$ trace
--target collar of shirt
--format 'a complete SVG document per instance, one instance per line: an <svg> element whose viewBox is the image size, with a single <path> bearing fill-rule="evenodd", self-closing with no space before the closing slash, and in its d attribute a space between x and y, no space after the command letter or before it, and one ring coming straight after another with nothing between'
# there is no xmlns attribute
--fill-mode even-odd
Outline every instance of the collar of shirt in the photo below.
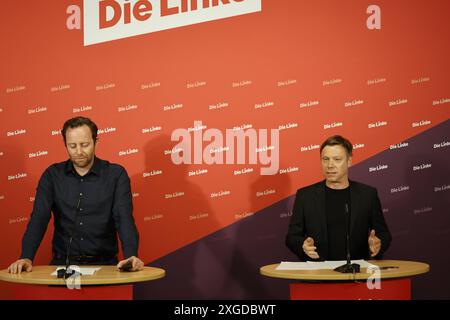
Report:
<svg viewBox="0 0 450 320"><path fill-rule="evenodd" d="M96 157L94 157L94 162L90 170L89 171L86 175L94 174L98 176L100 176L102 164L102 160ZM69 159L68 159L65 164L65 170L66 174L74 173L77 177L79 175L76 171L73 165L73 162Z"/></svg>

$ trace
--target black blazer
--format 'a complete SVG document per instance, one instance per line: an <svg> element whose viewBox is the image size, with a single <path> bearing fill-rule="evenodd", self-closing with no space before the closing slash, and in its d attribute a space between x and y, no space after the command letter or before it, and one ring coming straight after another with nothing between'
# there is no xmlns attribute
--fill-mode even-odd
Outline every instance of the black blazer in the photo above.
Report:
<svg viewBox="0 0 450 320"><path fill-rule="evenodd" d="M389 246L392 238L385 221L376 189L372 187L358 182L350 181L350 196L351 200L350 211L351 216L350 225L350 247L351 259L380 259ZM312 260L303 251L302 247L304 240L308 237L312 237L315 242L316 250L321 260L327 260L328 252L327 226L325 208L325 180L318 183L299 189L296 194L293 211L286 238L286 244L288 248L302 260ZM377 237L381 239L381 248L379 253L376 257L371 258L368 243L368 237L371 229L374 229Z"/></svg>

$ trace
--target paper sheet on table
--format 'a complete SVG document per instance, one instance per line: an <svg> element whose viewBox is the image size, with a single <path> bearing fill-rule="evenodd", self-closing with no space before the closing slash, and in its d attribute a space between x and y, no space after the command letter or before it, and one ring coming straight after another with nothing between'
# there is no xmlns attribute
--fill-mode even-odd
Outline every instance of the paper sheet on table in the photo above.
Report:
<svg viewBox="0 0 450 320"><path fill-rule="evenodd" d="M340 261L325 261L315 262L311 261L303 262L281 262L275 270L332 270L339 266L340 266L346 263L346 260ZM355 263L359 264L361 268L377 267L371 264L364 260L352 260L351 263Z"/></svg>
<svg viewBox="0 0 450 320"><path fill-rule="evenodd" d="M82 276L89 275L95 275L93 274L102 268L96 267L98 268L81 267L71 266L69 267L71 268L73 267L73 269L80 272ZM64 269L64 267L59 267L50 275L55 276L57 275L57 271L61 269Z"/></svg>

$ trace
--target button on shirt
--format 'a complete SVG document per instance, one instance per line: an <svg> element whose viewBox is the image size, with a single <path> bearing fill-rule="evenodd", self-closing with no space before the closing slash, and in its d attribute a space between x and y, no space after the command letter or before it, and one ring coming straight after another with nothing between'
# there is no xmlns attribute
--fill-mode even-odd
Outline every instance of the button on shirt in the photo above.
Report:
<svg viewBox="0 0 450 320"><path fill-rule="evenodd" d="M39 182L32 214L26 230L22 240L22 251L21 258L27 258L33 260L47 228L52 212L54 217L53 254L65 255L68 247L69 240L73 234L70 255L115 256L118 252L117 233L120 238L125 259L131 256L137 256L139 236L132 213L133 209L130 182L127 172L122 166L103 160L95 158L92 168L86 175L80 176L75 170L70 160L51 165L43 174Z"/></svg>

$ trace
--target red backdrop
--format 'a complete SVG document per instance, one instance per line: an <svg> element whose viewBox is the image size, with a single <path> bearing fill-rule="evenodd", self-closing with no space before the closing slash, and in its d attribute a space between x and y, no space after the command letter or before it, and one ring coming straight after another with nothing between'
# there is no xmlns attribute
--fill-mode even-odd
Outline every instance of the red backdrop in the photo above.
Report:
<svg viewBox="0 0 450 320"><path fill-rule="evenodd" d="M295 193L295 189L321 179L317 150L301 151L303 147L320 144L327 136L338 133L347 136L356 146L354 162L359 162L449 118L450 30L448 21L449 1L375 1L381 9L381 30L368 30L366 22L370 15L366 11L372 1L285 1L263 0L261 12L83 47L83 30L68 30L66 8L73 3L82 7L82 1L46 1L10 1L3 3L0 13L2 48L0 52L0 212L0 268L6 268L20 253L21 239L32 209L38 179L47 166L67 158L61 136L56 133L66 119L79 115L90 117L106 132L101 134L97 152L99 157L124 165L131 177L136 221L141 237L139 256L148 263ZM276 128L295 123L297 127L280 131L280 169L299 168L296 172L260 177L258 165L174 165L165 151L176 145L169 138L174 129L193 127L195 120L200 120L209 128L225 129L250 123L255 128ZM51 254L51 226L34 263L47 264ZM234 175L234 169L255 168L251 174ZM189 170L207 169L209 173L189 177ZM182 108L166 111L163 107L182 103ZM161 130L143 133L143 129L159 126ZM227 107L215 109L209 106L227 102ZM163 174L143 177L154 170L161 170ZM183 196L166 199L166 195L181 192ZM229 191L228 195L215 197L210 194ZM266 196L255 195L268 190L276 191ZM336 123L343 125L328 129L323 126ZM130 155L119 155L126 150L135 150ZM319 102L306 107L300 107L309 102ZM345 104L362 100L351 107ZM30 158L30 153L44 154Z"/></svg>

